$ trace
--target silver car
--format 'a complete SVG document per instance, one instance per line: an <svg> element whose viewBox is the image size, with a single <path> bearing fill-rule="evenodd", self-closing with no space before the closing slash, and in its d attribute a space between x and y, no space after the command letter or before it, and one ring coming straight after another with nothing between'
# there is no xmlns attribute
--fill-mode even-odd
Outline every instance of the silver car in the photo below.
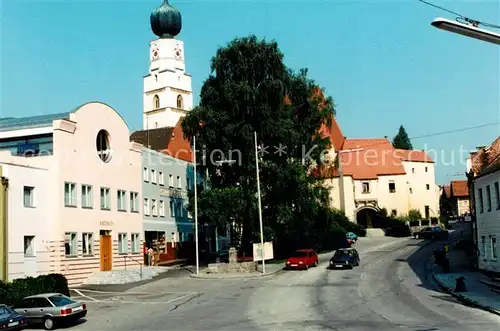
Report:
<svg viewBox="0 0 500 331"><path fill-rule="evenodd" d="M56 325L65 322L74 322L86 316L87 312L86 304L72 300L71 298L59 293L45 293L26 297L19 304L14 307L15 311L20 314L25 315L29 324L42 324L48 330L54 329Z"/></svg>

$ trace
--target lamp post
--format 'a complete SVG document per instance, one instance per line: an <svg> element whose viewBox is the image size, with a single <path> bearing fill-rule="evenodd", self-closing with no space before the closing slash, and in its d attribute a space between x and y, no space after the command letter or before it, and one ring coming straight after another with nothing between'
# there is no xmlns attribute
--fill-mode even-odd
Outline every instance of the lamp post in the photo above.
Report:
<svg viewBox="0 0 500 331"><path fill-rule="evenodd" d="M196 262L196 274L199 274L199 249L198 220L197 199L197 170L196 161L197 163L196 156L196 136L193 136L193 154L194 176L194 201L195 209L194 213L195 219L195 240Z"/></svg>
<svg viewBox="0 0 500 331"><path fill-rule="evenodd" d="M257 137L257 133L255 130L254 135L255 149L255 153L256 171L257 186L258 208L259 216L261 244L261 251L262 269L262 273L265 274L265 270L264 247L264 242L263 227L262 214L261 199L259 171L258 150Z"/></svg>
<svg viewBox="0 0 500 331"><path fill-rule="evenodd" d="M431 24L433 26L440 29L462 35L468 37L480 40L498 45L500 45L500 34L494 32L479 28L480 22L475 21L468 19L464 20L469 23L463 23L446 19L439 17L434 20Z"/></svg>

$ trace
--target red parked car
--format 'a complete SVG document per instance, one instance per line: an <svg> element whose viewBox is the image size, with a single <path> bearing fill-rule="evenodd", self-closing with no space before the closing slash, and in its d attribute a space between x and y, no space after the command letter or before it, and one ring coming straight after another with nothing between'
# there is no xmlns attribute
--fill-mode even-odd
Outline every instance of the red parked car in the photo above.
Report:
<svg viewBox="0 0 500 331"><path fill-rule="evenodd" d="M310 249L302 249L294 252L291 257L288 258L285 263L285 269L303 269L307 270L310 267L316 267L319 263L319 258L317 254L314 250Z"/></svg>

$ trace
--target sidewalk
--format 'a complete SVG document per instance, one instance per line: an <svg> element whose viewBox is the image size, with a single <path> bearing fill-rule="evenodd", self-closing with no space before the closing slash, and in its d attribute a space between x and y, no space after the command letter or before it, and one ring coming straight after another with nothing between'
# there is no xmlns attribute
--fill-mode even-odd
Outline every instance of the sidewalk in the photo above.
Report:
<svg viewBox="0 0 500 331"><path fill-rule="evenodd" d="M265 266L266 272L264 275L262 272L262 266L261 264L257 266L258 271L249 273L208 273L201 269L199 274L194 274L196 273L190 275L191 278L206 279L251 279L264 277L274 275L282 271L284 266L284 263L266 263Z"/></svg>
<svg viewBox="0 0 500 331"><path fill-rule="evenodd" d="M444 290L463 302L477 307L500 316L500 293L492 291L490 287L480 281L489 281L490 279L484 275L478 272L471 272L464 263L467 259L465 255L462 251L455 250L451 250L448 254L450 261L450 273L442 273L439 266L433 264L432 271L432 275L435 280ZM455 292L456 279L459 277L464 277L466 282L467 292Z"/></svg>

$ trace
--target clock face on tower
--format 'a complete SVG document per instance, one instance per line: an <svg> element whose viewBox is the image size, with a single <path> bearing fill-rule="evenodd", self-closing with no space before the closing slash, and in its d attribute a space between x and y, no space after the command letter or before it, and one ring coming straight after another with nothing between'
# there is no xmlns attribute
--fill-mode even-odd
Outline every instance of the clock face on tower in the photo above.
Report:
<svg viewBox="0 0 500 331"><path fill-rule="evenodd" d="M157 47L156 47L152 49L152 57L153 59L157 59L159 56L159 51Z"/></svg>
<svg viewBox="0 0 500 331"><path fill-rule="evenodd" d="M174 55L176 59L181 60L182 58L182 53L181 49L176 47L174 50Z"/></svg>

